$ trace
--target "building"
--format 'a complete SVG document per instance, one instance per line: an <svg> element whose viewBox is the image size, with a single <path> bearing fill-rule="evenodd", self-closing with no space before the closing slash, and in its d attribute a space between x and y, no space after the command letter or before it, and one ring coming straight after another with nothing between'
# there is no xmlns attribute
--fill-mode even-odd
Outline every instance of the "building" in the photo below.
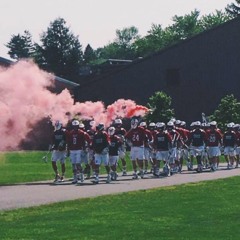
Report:
<svg viewBox="0 0 240 240"><path fill-rule="evenodd" d="M233 94L240 99L240 17L234 19L177 44L162 50L148 57L129 64L120 70L91 81L88 84L80 85L78 91L78 101L84 101L88 100L95 101L101 100L106 104L110 104L120 98L135 100L139 104L145 105L150 97L157 91L163 91L172 97L173 106L177 118L189 121L201 120L201 113L203 112L207 115L212 114L223 97L229 94Z"/></svg>
<svg viewBox="0 0 240 240"><path fill-rule="evenodd" d="M74 94L75 88L80 86L79 85L79 84L68 80L57 76L54 77L55 83L55 85L50 90L55 93L59 93L66 88L73 94ZM7 67L8 67L16 62L9 60L5 58L0 57L0 66Z"/></svg>
<svg viewBox="0 0 240 240"><path fill-rule="evenodd" d="M29 132L25 139L23 139L19 146L21 149L28 150L44 150L48 149L48 145L49 145L53 127L51 123L47 117L39 122L38 122L36 126L33 127L32 131ZM57 76L54 77L55 82L54 86L48 89L52 92L55 93L60 93L63 89L68 89L70 93L74 95L75 88L79 86L79 84L78 84ZM0 57L0 66L7 67L8 67L16 62Z"/></svg>

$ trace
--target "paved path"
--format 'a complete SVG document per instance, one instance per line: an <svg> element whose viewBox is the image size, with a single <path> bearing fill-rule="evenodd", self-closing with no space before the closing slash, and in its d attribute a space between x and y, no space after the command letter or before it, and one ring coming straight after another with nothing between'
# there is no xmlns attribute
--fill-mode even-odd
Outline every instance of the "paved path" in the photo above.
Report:
<svg viewBox="0 0 240 240"><path fill-rule="evenodd" d="M202 173L190 172L185 170L180 174L176 174L170 177L166 177L154 178L150 173L144 177L147 179L132 180L132 176L119 177L119 180L108 184L105 183L105 178L101 178L99 184L95 185L89 180L87 180L82 184L73 185L70 181L58 184L54 184L50 181L30 183L20 184L8 186L0 186L0 210L4 210L27 207L40 205L76 199L100 196L101 195L114 194L131 191L141 190L166 186L177 185L194 182L224 178L240 175L240 168L236 169L226 170L226 165L222 164L217 172L211 172L207 171Z"/></svg>

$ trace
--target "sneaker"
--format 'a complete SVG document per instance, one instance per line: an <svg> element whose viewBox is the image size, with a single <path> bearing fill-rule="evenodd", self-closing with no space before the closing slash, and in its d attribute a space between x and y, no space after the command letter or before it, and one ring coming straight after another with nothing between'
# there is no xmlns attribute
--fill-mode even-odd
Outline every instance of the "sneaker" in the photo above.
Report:
<svg viewBox="0 0 240 240"><path fill-rule="evenodd" d="M60 175L58 173L55 177L54 182L56 182L60 181Z"/></svg>
<svg viewBox="0 0 240 240"><path fill-rule="evenodd" d="M146 168L144 171L144 174L147 174L148 172Z"/></svg>
<svg viewBox="0 0 240 240"><path fill-rule="evenodd" d="M99 177L97 176L96 175L94 181L97 185L99 182Z"/></svg>
<svg viewBox="0 0 240 240"><path fill-rule="evenodd" d="M111 175L109 173L107 177L106 183L110 183L111 181Z"/></svg>
<svg viewBox="0 0 240 240"><path fill-rule="evenodd" d="M214 171L212 172L216 171L216 168L215 164L212 164L210 169L212 170L210 171Z"/></svg>
<svg viewBox="0 0 240 240"><path fill-rule="evenodd" d="M135 172L134 171L132 179L138 179L138 174Z"/></svg>
<svg viewBox="0 0 240 240"><path fill-rule="evenodd" d="M60 181L63 182L64 180L64 176L63 174L60 178Z"/></svg>
<svg viewBox="0 0 240 240"><path fill-rule="evenodd" d="M82 172L80 175L80 181L81 183L84 182L84 174Z"/></svg>
<svg viewBox="0 0 240 240"><path fill-rule="evenodd" d="M77 176L74 176L73 179L72 184L76 184L78 181L78 180Z"/></svg>

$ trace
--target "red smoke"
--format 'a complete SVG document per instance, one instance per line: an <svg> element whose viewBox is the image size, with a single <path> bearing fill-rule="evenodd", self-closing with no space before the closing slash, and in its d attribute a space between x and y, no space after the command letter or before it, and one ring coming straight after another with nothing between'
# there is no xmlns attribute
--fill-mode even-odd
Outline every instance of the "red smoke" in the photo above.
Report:
<svg viewBox="0 0 240 240"><path fill-rule="evenodd" d="M33 63L29 61L20 61L7 69L3 68L0 68L0 146L0 150L13 149L17 149L18 146L21 140L23 140L37 122L47 116L51 116L51 120L54 121L59 120L66 124L68 120L68 116L66 116L66 112L70 112L71 116L78 114L82 120L93 119L97 123L103 122L108 127L112 121L118 117L122 118L126 117L139 116L145 115L148 110L146 107L137 105L134 101L121 99L118 100L106 108L102 102L92 102L88 101L83 103L78 102L74 104L74 101L67 89L63 90L60 94L51 93L47 88L53 86L54 82L54 76L41 70Z"/></svg>

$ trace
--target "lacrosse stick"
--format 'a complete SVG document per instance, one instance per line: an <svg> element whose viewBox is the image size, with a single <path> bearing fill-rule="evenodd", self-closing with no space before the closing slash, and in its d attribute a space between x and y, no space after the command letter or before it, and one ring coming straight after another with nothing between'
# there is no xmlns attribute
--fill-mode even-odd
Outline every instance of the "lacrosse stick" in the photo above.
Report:
<svg viewBox="0 0 240 240"><path fill-rule="evenodd" d="M46 164L48 161L48 156L51 151L52 147L53 146L49 145L49 149L47 153L42 157L42 162L43 160Z"/></svg>

